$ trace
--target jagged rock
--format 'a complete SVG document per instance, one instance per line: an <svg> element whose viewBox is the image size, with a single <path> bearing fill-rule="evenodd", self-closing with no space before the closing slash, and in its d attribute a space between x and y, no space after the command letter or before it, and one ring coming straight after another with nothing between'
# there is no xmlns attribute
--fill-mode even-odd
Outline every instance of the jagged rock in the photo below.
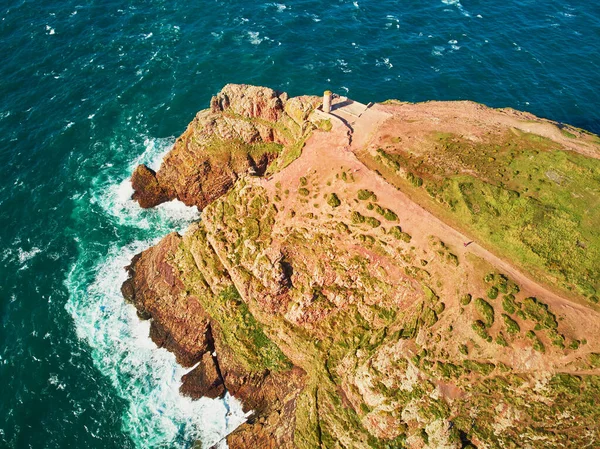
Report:
<svg viewBox="0 0 600 449"><path fill-rule="evenodd" d="M270 144L291 145L303 136L310 125L308 117L319 102L319 97L304 96L288 99L287 95L268 88L244 85L227 84L211 101L210 109L199 112L183 134L178 139L156 173L143 164L136 168L132 177L133 197L144 208L153 207L168 200L178 199L189 206L194 205L201 209L228 191L242 174L249 173L262 175L270 162L277 158L280 148L276 145L264 146L258 154L251 147L256 144Z"/></svg>
<svg viewBox="0 0 600 449"><path fill-rule="evenodd" d="M234 113L247 118L260 118L272 122L278 121L284 109L285 97L281 98L281 94L269 88L245 85L227 84L211 101L211 110L214 112L221 112L230 109Z"/></svg>
<svg viewBox="0 0 600 449"><path fill-rule="evenodd" d="M150 208L169 200L170 199L168 195L161 186L156 177L156 172L144 165L139 165L135 170L133 174L131 180L134 191L132 198L137 201L144 208Z"/></svg>
<svg viewBox="0 0 600 449"><path fill-rule="evenodd" d="M150 331L150 336L159 347L164 347L175 354L179 363L184 366L193 366L212 345L209 329L209 318L196 298L187 295L170 262L182 238L176 233L171 233L158 244L135 257L127 268L130 278L122 285L122 292L126 300L133 302L141 319L152 319Z"/></svg>
<svg viewBox="0 0 600 449"><path fill-rule="evenodd" d="M217 365L213 356L210 352L205 352L197 367L182 377L182 384L179 391L184 395L196 399L203 397L216 398L222 396L226 390Z"/></svg>

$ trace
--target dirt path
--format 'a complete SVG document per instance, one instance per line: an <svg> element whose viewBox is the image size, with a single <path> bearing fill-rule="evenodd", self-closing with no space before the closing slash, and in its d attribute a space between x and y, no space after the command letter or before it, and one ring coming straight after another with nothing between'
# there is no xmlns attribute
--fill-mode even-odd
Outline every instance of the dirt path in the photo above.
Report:
<svg viewBox="0 0 600 449"><path fill-rule="evenodd" d="M472 254L486 261L518 283L525 294L536 297L547 303L557 312L563 312L576 317L580 325L596 329L600 320L600 315L592 310L562 297L536 282L515 268L509 263L474 242L466 247L463 244L471 239L445 223L413 201L408 196L391 185L381 176L364 165L353 152L365 147L388 116L384 106L375 105L359 118L346 115L341 111L336 111L336 116L330 116L333 126L331 132L315 132L307 141L300 158L268 180L263 180L262 185L272 193L277 182L286 183L312 172L320 176L328 176L344 167L356 175L360 187L377 192L381 206L395 211L401 218L402 228L413 236L413 244L427 248L429 235L436 236L449 245L462 261L468 254Z"/></svg>

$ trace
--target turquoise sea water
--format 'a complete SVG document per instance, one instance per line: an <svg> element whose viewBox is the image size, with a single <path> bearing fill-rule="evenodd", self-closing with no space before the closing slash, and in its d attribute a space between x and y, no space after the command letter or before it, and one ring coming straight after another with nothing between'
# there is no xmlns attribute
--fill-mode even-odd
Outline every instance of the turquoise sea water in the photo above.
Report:
<svg viewBox="0 0 600 449"><path fill-rule="evenodd" d="M436 99L472 99L495 107L510 106L600 133L600 6L597 2L545 0L486 2L479 0L372 0L294 1L278 4L234 0L188 2L156 0L126 2L77 0L5 1L0 7L0 360L0 448L102 448L187 447L197 438L213 443L225 430L226 404L220 401L190 401L177 396L177 382L183 371L166 351L156 350L147 337L147 323L140 323L118 294L128 259L171 230L184 228L199 212L174 203L144 212L128 199L131 189L126 180L137 162L159 165L161 156L193 117L226 82L262 84L294 94L320 94L326 87L364 102L396 98L409 101Z"/></svg>

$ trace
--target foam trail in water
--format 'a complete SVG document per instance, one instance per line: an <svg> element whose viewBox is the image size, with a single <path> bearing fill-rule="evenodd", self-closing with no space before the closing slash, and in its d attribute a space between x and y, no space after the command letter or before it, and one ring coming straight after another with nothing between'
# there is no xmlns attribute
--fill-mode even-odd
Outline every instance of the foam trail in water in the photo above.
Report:
<svg viewBox="0 0 600 449"><path fill-rule="evenodd" d="M132 256L151 245L153 241L137 241L121 249L114 244L110 249L109 254L94 267L94 277L90 285L85 285L86 274L81 271L82 266L76 264L69 273L66 283L71 295L66 307L75 321L77 335L91 346L95 364L110 380L119 395L130 403L123 425L138 447L188 447L197 439L209 446L237 427L244 419L240 403L231 397L221 400L203 399L196 401L181 396L178 391L181 377L187 370L177 364L174 355L163 349L158 349L148 337L149 322L138 319L133 306L125 303L120 291L120 285L126 280L126 273L123 267L128 264Z"/></svg>
<svg viewBox="0 0 600 449"><path fill-rule="evenodd" d="M85 234L76 236L75 240L79 246L79 257L72 267L66 280L69 296L66 308L73 318L78 336L91 347L94 363L101 372L109 378L118 395L127 401L128 407L123 419L123 427L138 448L190 448L195 441L202 441L205 447L212 446L243 422L244 418L240 402L228 395L222 400L203 399L194 401L179 394L180 378L187 370L178 365L174 355L163 349L158 349L149 338L149 323L138 318L134 307L124 301L120 289L127 275L124 269L133 256L157 242L162 236L174 230L181 231L200 216L196 207L190 208L177 201L166 203L150 210L142 210L131 198L132 188L127 178L138 163L144 163L155 169L159 167L163 157L172 145L173 139L146 139L144 153L132 161L121 176L98 176L93 181L89 194L74 195L76 214L85 220L91 210L99 205L99 212L115 234L134 235L138 240L123 247L116 242L109 246L108 254L99 251L94 241L86 243ZM223 440L217 447L227 447Z"/></svg>
<svg viewBox="0 0 600 449"><path fill-rule="evenodd" d="M455 6L461 14L462 14L466 17L471 17L470 13L466 10L460 2L460 0L442 0L442 4L443 3L447 5Z"/></svg>

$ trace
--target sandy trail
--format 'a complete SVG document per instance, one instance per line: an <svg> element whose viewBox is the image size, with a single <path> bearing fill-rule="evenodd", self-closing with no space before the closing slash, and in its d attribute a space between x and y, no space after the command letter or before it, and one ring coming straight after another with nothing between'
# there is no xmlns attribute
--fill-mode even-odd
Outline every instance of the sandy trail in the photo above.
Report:
<svg viewBox="0 0 600 449"><path fill-rule="evenodd" d="M533 296L548 304L557 312L563 312L577 316L580 325L596 329L600 320L600 314L584 306L569 300L543 286L516 269L513 265L474 242L465 247L463 243L471 241L470 238L448 225L413 201L404 193L398 190L377 173L366 167L353 152L366 147L378 129L390 116L383 105L374 105L358 118L347 114L342 110L337 110L329 116L333 125L331 132L315 132L307 141L301 156L286 168L267 180L263 179L261 183L268 191L274 192L277 181L284 184L313 172L320 176L330 176L343 166L357 177L357 187L377 191L379 199L379 204L396 212L401 218L402 228L413 236L413 244L422 247L427 247L429 235L436 236L449 245L462 261L470 253L486 261L518 283L522 291L529 296Z"/></svg>

